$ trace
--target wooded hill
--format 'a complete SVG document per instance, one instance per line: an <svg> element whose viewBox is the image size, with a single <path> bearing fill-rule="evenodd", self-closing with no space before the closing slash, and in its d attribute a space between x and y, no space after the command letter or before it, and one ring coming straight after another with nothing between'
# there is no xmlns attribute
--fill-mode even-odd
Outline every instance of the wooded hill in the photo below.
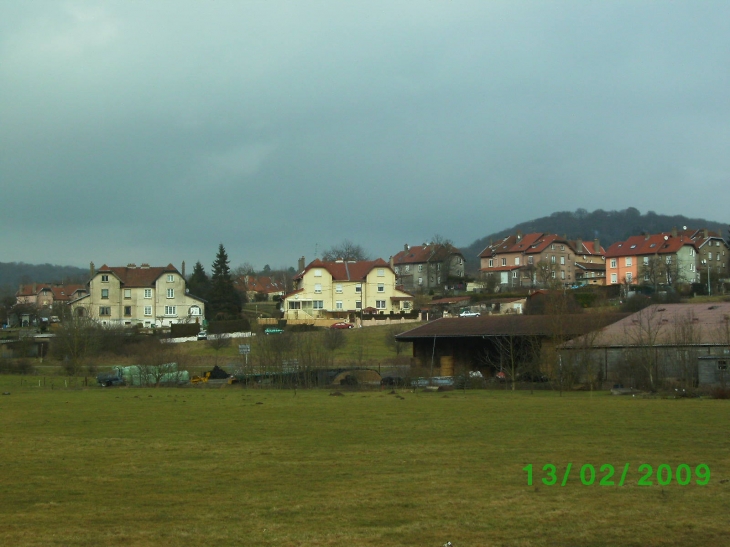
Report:
<svg viewBox="0 0 730 547"><path fill-rule="evenodd" d="M70 266L63 266L48 264L34 265L21 262L12 262L8 263L0 263L0 287L5 291L17 291L19 284L44 283L85 283L89 277L89 270L87 269Z"/></svg>
<svg viewBox="0 0 730 547"><path fill-rule="evenodd" d="M698 229L706 228L727 237L728 224L697 218L690 218L680 215L671 216L658 214L651 210L643 215L636 209L631 207L620 211L605 211L600 209L590 212L584 209L579 209L574 212L565 211L553 213L548 216L524 222L476 240L469 247L460 247L467 264L467 271L473 275L479 268L478 256L491 241L496 241L519 231L525 234L534 232L553 233L573 239L581 238L585 241L591 241L598 238L602 246L608 248L613 242L625 240L630 236L648 232L653 234L670 231L675 227L681 230L685 226Z"/></svg>

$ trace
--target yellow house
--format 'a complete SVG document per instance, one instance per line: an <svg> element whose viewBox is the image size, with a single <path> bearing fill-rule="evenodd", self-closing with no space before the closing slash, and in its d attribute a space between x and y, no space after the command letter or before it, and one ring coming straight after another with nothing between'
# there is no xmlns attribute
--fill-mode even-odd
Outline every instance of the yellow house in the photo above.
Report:
<svg viewBox="0 0 730 547"><path fill-rule="evenodd" d="M381 259L370 261L344 261L324 262L317 259L304 268L294 279L295 290L285 296L282 302L282 309L285 319L301 319L334 318L354 320L361 312L387 314L413 311L413 295L396 288L396 275L387 262Z"/></svg>
<svg viewBox="0 0 730 547"><path fill-rule="evenodd" d="M88 283L88 294L70 303L74 315L88 317L105 325L133 326L139 324L145 327L156 326L169 326L174 323L202 322L204 315L204 301L187 293L185 277L171 264L166 267L152 267L147 264L139 266L131 264L125 267L109 267L105 265L95 272Z"/></svg>

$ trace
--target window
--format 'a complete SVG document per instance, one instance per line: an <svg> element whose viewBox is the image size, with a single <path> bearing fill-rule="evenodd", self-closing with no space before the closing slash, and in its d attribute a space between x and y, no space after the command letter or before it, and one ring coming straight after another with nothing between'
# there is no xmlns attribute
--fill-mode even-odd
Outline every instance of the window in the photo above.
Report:
<svg viewBox="0 0 730 547"><path fill-rule="evenodd" d="M437 279L437 283L440 284L441 282L441 276L438 276Z"/></svg>
<svg viewBox="0 0 730 547"><path fill-rule="evenodd" d="M111 307L105 306L101 306L99 309L99 315L102 316L110 316L111 314Z"/></svg>
<svg viewBox="0 0 730 547"><path fill-rule="evenodd" d="M174 275L172 274L168 274L167 277L167 282L174 282Z"/></svg>
<svg viewBox="0 0 730 547"><path fill-rule="evenodd" d="M551 244L551 250L555 250L555 245L553 244Z"/></svg>
<svg viewBox="0 0 730 547"><path fill-rule="evenodd" d="M562 246L561 244L560 248L563 252L565 250L565 246L563 244Z"/></svg>
<svg viewBox="0 0 730 547"><path fill-rule="evenodd" d="M288 304L288 309L292 310L296 310L301 309L301 303L298 301L289 301Z"/></svg>
<svg viewBox="0 0 730 547"><path fill-rule="evenodd" d="M534 257L531 255L529 255L527 261L528 259L528 264L531 265L534 263Z"/></svg>
<svg viewBox="0 0 730 547"><path fill-rule="evenodd" d="M315 309L324 309L323 302L323 300L315 300L312 302L314 310Z"/></svg>
<svg viewBox="0 0 730 547"><path fill-rule="evenodd" d="M148 299L152 297L152 289L144 289L144 298Z"/></svg>
<svg viewBox="0 0 730 547"><path fill-rule="evenodd" d="M102 274L101 277L101 281L104 282L108 282L109 280L109 276L105 274Z"/></svg>
<svg viewBox="0 0 730 547"><path fill-rule="evenodd" d="M124 289L124 298L127 299L131 299L131 289Z"/></svg>
<svg viewBox="0 0 730 547"><path fill-rule="evenodd" d="M423 284L423 279L424 278L420 277L418 279L418 284L421 285Z"/></svg>
<svg viewBox="0 0 730 547"><path fill-rule="evenodd" d="M562 256L560 258L560 263L561 265L565 265L565 258L566 257Z"/></svg>
<svg viewBox="0 0 730 547"><path fill-rule="evenodd" d="M360 301L356 301L355 305L356 309L361 309L362 307L362 302Z"/></svg>
<svg viewBox="0 0 730 547"><path fill-rule="evenodd" d="M441 263L437 263L437 271L440 271L441 267Z"/></svg>
<svg viewBox="0 0 730 547"><path fill-rule="evenodd" d="M490 267L490 268L494 266L494 264L493 259L489 259L488 262L488 267Z"/></svg>
<svg viewBox="0 0 730 547"><path fill-rule="evenodd" d="M507 260L506 258L502 258L502 266L506 266L507 264Z"/></svg>
<svg viewBox="0 0 730 547"><path fill-rule="evenodd" d="M405 271L406 273L410 272L410 265L405 265Z"/></svg>
<svg viewBox="0 0 730 547"><path fill-rule="evenodd" d="M341 293L343 292L342 285L343 284L336 284L335 291L337 293Z"/></svg>
<svg viewBox="0 0 730 547"><path fill-rule="evenodd" d="M132 307L130 306L124 306L124 316L131 316L132 312Z"/></svg>
<svg viewBox="0 0 730 547"><path fill-rule="evenodd" d="M626 279L627 283L631 283L632 281L632 272L627 272L626 275Z"/></svg>
<svg viewBox="0 0 730 547"><path fill-rule="evenodd" d="M165 306L165 315L168 316L172 316L176 315L176 306Z"/></svg>
<svg viewBox="0 0 730 547"><path fill-rule="evenodd" d="M627 266L628 267L633 265L632 257L626 257L625 260L625 266Z"/></svg>
<svg viewBox="0 0 730 547"><path fill-rule="evenodd" d="M612 268L616 268L617 266L617 260L615 259L611 259L610 262L610 267Z"/></svg>
<svg viewBox="0 0 730 547"><path fill-rule="evenodd" d="M406 309L410 309L411 305L410 301L404 301L403 304L403 308Z"/></svg>
<svg viewBox="0 0 730 547"><path fill-rule="evenodd" d="M712 252L709 252L708 255L708 260L712 260Z"/></svg>
<svg viewBox="0 0 730 547"><path fill-rule="evenodd" d="M512 275L513 279L516 279L518 276L518 272L517 270L513 270Z"/></svg>
<svg viewBox="0 0 730 547"><path fill-rule="evenodd" d="M376 300L376 309L385 309L386 307L386 301L384 300Z"/></svg>
<svg viewBox="0 0 730 547"><path fill-rule="evenodd" d="M315 269L314 272L314 276L317 277L321 277L322 275L322 271L319 269Z"/></svg>
<svg viewBox="0 0 730 547"><path fill-rule="evenodd" d="M420 264L418 266L418 271L421 272L423 271L423 266L424 265Z"/></svg>
<svg viewBox="0 0 730 547"><path fill-rule="evenodd" d="M144 309L144 315L147 316L151 316L152 314L152 307L150 306L145 306Z"/></svg>
<svg viewBox="0 0 730 547"><path fill-rule="evenodd" d="M671 256L667 256L666 259L666 264L670 264L672 263L672 259Z"/></svg>
<svg viewBox="0 0 730 547"><path fill-rule="evenodd" d="M189 315L192 316L200 316L202 315L202 311L200 307L196 305L194 305L189 308Z"/></svg>
<svg viewBox="0 0 730 547"><path fill-rule="evenodd" d="M556 259L555 255L551 255L551 262L552 264L556 264Z"/></svg>
<svg viewBox="0 0 730 547"><path fill-rule="evenodd" d="M108 299L109 297L109 290L107 289L101 289L101 299Z"/></svg>
<svg viewBox="0 0 730 547"><path fill-rule="evenodd" d="M318 283L314 285L314 292L317 293L322 293L322 285Z"/></svg>
<svg viewBox="0 0 730 547"><path fill-rule="evenodd" d="M616 284L617 282L617 275L616 273L612 273L611 276L611 282L612 284Z"/></svg>
<svg viewBox="0 0 730 547"><path fill-rule="evenodd" d="M167 291L167 298L169 299L174 298L174 289L172 288L168 288Z"/></svg>
<svg viewBox="0 0 730 547"><path fill-rule="evenodd" d="M646 266L648 266L649 262L649 257L645 256L644 258L643 256L643 264Z"/></svg>
<svg viewBox="0 0 730 547"><path fill-rule="evenodd" d="M338 300L337 302L336 300L336 309L339 310L343 310L343 301Z"/></svg>
<svg viewBox="0 0 730 547"><path fill-rule="evenodd" d="M357 293L361 293L362 291L362 285L360 284L356 284L355 287L355 292Z"/></svg>
<svg viewBox="0 0 730 547"><path fill-rule="evenodd" d="M520 257L515 257L514 262L516 266L519 266L520 264Z"/></svg>
<svg viewBox="0 0 730 547"><path fill-rule="evenodd" d="M377 275L378 277L382 277L386 274L384 274L384 270L383 268L379 268L377 271Z"/></svg>
<svg viewBox="0 0 730 547"><path fill-rule="evenodd" d="M561 270L561 279L563 279L564 281L565 277L565 271L563 270Z"/></svg>
<svg viewBox="0 0 730 547"><path fill-rule="evenodd" d="M554 280L556 277L556 272L553 270L551 273L551 276Z"/></svg>
<svg viewBox="0 0 730 547"><path fill-rule="evenodd" d="M384 284L383 283L379 283L377 286L377 292L381 293L385 292Z"/></svg>
<svg viewBox="0 0 730 547"><path fill-rule="evenodd" d="M394 268L394 272L397 274L399 274L400 270L400 267L399 266L395 266Z"/></svg>
<svg viewBox="0 0 730 547"><path fill-rule="evenodd" d="M649 276L650 275L646 274L644 276L644 281L647 282L650 280Z"/></svg>

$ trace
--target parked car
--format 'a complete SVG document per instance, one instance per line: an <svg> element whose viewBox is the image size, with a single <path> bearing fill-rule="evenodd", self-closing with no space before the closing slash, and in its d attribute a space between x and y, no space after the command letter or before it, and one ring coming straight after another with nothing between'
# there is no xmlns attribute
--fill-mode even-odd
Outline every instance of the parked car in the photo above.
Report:
<svg viewBox="0 0 730 547"><path fill-rule="evenodd" d="M199 332L197 336L197 340L207 340L207 331L203 330L199 331Z"/></svg>
<svg viewBox="0 0 730 547"><path fill-rule="evenodd" d="M101 373L97 375L97 383L102 387L108 387L125 385L124 379L115 374L109 373Z"/></svg>
<svg viewBox="0 0 730 547"><path fill-rule="evenodd" d="M465 310L460 313L460 317L480 317L480 313L478 312L474 312L469 310Z"/></svg>
<svg viewBox="0 0 730 547"><path fill-rule="evenodd" d="M280 334L284 332L283 329L276 327L269 327L265 328L264 333L266 335L276 334Z"/></svg>
<svg viewBox="0 0 730 547"><path fill-rule="evenodd" d="M333 324L329 327L332 329L350 329L354 328L354 325L350 323L344 322L338 322Z"/></svg>

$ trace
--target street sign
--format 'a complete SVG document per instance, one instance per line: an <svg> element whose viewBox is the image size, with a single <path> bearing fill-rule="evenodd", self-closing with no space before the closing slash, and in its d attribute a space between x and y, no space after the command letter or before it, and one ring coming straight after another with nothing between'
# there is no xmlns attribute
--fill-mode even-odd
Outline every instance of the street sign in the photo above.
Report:
<svg viewBox="0 0 730 547"><path fill-rule="evenodd" d="M239 350L239 354L248 354L251 352L251 348L250 344L242 344L238 346Z"/></svg>

